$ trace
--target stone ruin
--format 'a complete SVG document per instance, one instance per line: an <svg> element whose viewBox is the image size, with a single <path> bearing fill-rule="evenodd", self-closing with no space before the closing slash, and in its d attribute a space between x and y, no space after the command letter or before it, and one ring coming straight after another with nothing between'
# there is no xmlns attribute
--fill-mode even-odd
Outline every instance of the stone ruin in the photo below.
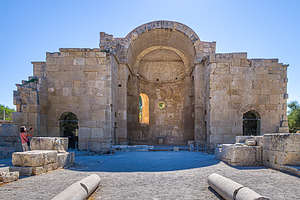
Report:
<svg viewBox="0 0 300 200"><path fill-rule="evenodd" d="M190 27L174 21L155 21L139 26L122 38L117 38L101 31L99 48L60 48L58 52L47 52L45 61L33 62L33 76L16 85L18 89L14 93L14 102L17 112L13 113L13 123L19 126L23 125L34 128L34 136L57 137L68 137L76 149L107 153L112 145L185 145L192 140L199 144L206 145L213 149L219 143L233 143L236 136L245 135L261 135L268 133L288 132L287 119L287 64L280 63L277 59L252 59L247 57L247 53L216 53L216 42L202 41ZM74 130L67 132L62 125L66 122L74 123Z"/></svg>
<svg viewBox="0 0 300 200"><path fill-rule="evenodd" d="M280 134L274 138L288 132L287 115L287 64L280 63L277 59L249 59L246 52L230 53L216 53L216 42L202 41L190 27L174 21L155 21L140 25L121 39L101 31L99 48L60 48L58 52L47 52L45 61L33 62L33 75L22 81L14 92L14 102L17 112L13 113L13 122L9 124L0 123L0 158L8 157L15 151L19 151L18 128L22 125L34 128L34 137L68 137L72 148L97 152L109 152L114 145L186 145L192 142L197 146L204 145L206 149L213 149L220 144L226 143L231 145L222 145L217 155L223 160L233 165L267 165L268 155L274 155L267 145L268 138L267 133ZM277 157L270 157L273 163L281 162L285 165L279 152ZM72 131L64 126L68 123L72 125ZM44 146L35 150L46 150ZM22 166L26 167L41 167L39 166ZM45 164L46 160L38 165Z"/></svg>
<svg viewBox="0 0 300 200"><path fill-rule="evenodd" d="M0 159L9 158L10 158L13 152L18 151L22 151L22 148L20 140L19 131L19 126L16 124L11 123L13 122L0 121Z"/></svg>
<svg viewBox="0 0 300 200"><path fill-rule="evenodd" d="M281 133L279 134L266 134L262 136L236 136L236 144L223 144L218 146L215 153L217 158L233 166L264 166L287 172L300 176L300 133L294 133L293 134L287 133Z"/></svg>
<svg viewBox="0 0 300 200"><path fill-rule="evenodd" d="M61 168L66 168L72 166L74 162L75 158L74 152L67 152L68 148L68 138L58 137L32 137L30 146L32 151L18 152L14 152L12 155L12 162L13 166L4 169L0 174L0 181L5 183L17 180L21 176L30 176L37 175Z"/></svg>

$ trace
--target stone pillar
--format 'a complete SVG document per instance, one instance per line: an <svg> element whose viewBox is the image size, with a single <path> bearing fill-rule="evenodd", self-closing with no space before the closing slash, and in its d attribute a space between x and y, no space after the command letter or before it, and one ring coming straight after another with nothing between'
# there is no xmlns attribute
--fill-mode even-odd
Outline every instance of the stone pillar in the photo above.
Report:
<svg viewBox="0 0 300 200"><path fill-rule="evenodd" d="M118 87L117 96L117 105L116 120L117 124L116 133L116 143L119 144L126 144L128 143L127 136L127 81L129 72L126 64L121 64L119 65L118 74L118 82L117 89Z"/></svg>
<svg viewBox="0 0 300 200"><path fill-rule="evenodd" d="M204 105L205 99L205 87L204 72L204 68L203 64L198 63L195 65L194 74L194 79L195 99L195 125L194 134L195 141L205 144L206 142L206 137L205 116L205 103Z"/></svg>
<svg viewBox="0 0 300 200"><path fill-rule="evenodd" d="M189 74L185 76L184 83L184 95L183 110L184 114L183 115L184 135L184 140L185 142L196 139L195 138L194 135L194 130L195 126L194 122L194 115L195 117L194 109L193 104L194 106L194 97L195 99L194 92L194 87L192 78Z"/></svg>
<svg viewBox="0 0 300 200"><path fill-rule="evenodd" d="M282 113L280 125L278 132L281 133L288 133L289 131L287 115L287 101L288 97L287 90L287 69L288 65L283 65L283 73L282 84L284 92L282 100L284 102L281 102L282 106Z"/></svg>

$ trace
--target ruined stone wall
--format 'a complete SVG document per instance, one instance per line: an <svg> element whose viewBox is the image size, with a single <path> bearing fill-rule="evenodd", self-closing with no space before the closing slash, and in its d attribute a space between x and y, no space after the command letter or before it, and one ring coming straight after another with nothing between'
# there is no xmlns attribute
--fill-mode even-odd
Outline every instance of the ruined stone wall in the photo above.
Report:
<svg viewBox="0 0 300 200"><path fill-rule="evenodd" d="M119 144L128 144L127 131L127 85L128 77L130 73L126 64L119 64L118 73L117 98L116 96L117 104L117 116L116 120L117 124L116 135L116 143Z"/></svg>
<svg viewBox="0 0 300 200"><path fill-rule="evenodd" d="M163 138L163 144L185 144L189 140L194 140L202 144L233 143L235 136L242 135L242 117L245 112L255 110L261 117L261 134L287 131L286 103L287 95L287 84L286 65L279 63L277 59L247 59L246 53L215 54L216 43L201 41L195 32L184 24L170 21L156 21L139 26L123 38L115 38L111 35L100 32L100 49L60 49L60 52L48 53L46 62L33 62L33 76L17 85L17 89L14 93L14 102L17 107L17 112L13 114L14 122L20 125L33 126L37 136L59 136L59 118L65 112L73 112L79 120L79 149L97 150L108 148L109 144L146 143L157 144L159 139ZM149 125L139 123L139 93L144 93L149 96L150 120ZM159 109L158 103L165 103L165 108Z"/></svg>
<svg viewBox="0 0 300 200"><path fill-rule="evenodd" d="M295 133L293 134L285 133L282 133L278 134L265 134L263 138L263 161L265 166L270 167L271 167L279 170L282 165L290 165L299 166L300 164L300 134Z"/></svg>
<svg viewBox="0 0 300 200"><path fill-rule="evenodd" d="M22 147L21 148L21 143L19 133L19 126L10 122L0 120L0 159L9 158L12 154L13 152L17 151L21 151Z"/></svg>
<svg viewBox="0 0 300 200"><path fill-rule="evenodd" d="M48 89L46 69L46 62L32 62L33 66L33 73L34 77L37 77L39 81L37 86L38 92L38 99L37 104L39 108L38 115L38 126L36 131L38 134L34 136L46 136L47 134L47 121L48 93Z"/></svg>
<svg viewBox="0 0 300 200"><path fill-rule="evenodd" d="M43 112L40 106L40 102L45 102L46 98L45 97L45 93L47 85L45 78L45 62L32 62L33 66L33 76L29 76L27 81L23 80L21 84L16 84L17 89L14 93L14 105L16 105L16 112L13 113L13 122L21 126L32 127L34 130L34 135L38 136L46 133L46 129L45 112Z"/></svg>
<svg viewBox="0 0 300 200"><path fill-rule="evenodd" d="M296 175L300 176L299 166L300 164L300 134L296 133L274 133L270 134L265 134L262 136L236 136L236 144L223 144L218 146L215 150L216 158L221 160L229 164L235 166L253 166L262 165Z"/></svg>
<svg viewBox="0 0 300 200"><path fill-rule="evenodd" d="M287 97L286 90L287 81L286 72L286 66L278 62L278 59L247 59L247 53L231 53L227 54L219 54L211 55L208 66L210 71L209 92L209 96L210 128L209 135L211 143L233 143L235 136L242 135L242 121L243 113L253 110L259 113L261 120L261 134L268 133L277 132L286 118L286 101Z"/></svg>
<svg viewBox="0 0 300 200"><path fill-rule="evenodd" d="M60 49L60 52L52 53L47 53L47 65L46 69L48 90L47 113L47 123L48 127L47 136L59 136L59 117L65 112L71 112L75 114L79 120L79 149L86 149L94 151L100 151L109 147L112 139L112 127L113 119L112 115L113 109L112 94L113 96L112 88L116 85L112 83L113 75L111 66L113 65L112 57L108 54L102 52L98 49Z"/></svg>

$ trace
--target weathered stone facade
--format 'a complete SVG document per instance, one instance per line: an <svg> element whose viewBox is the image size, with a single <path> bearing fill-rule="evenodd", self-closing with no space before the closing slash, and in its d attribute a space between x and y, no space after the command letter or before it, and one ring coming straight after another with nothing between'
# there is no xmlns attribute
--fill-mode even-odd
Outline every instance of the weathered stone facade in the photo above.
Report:
<svg viewBox="0 0 300 200"><path fill-rule="evenodd" d="M73 112L78 118L78 127L79 149L97 151L105 151L113 144L186 144L190 139L203 144L234 143L235 136L243 135L243 114L249 111L254 111L259 114L260 121L259 134L287 131L286 112L287 86L287 65L279 63L277 59L248 59L246 53L215 53L216 43L201 41L195 32L187 26L177 22L167 21L155 21L137 27L124 38L115 38L111 35L100 32L100 48L93 49L75 48L61 48L59 52L46 53L46 62L33 62L33 76L29 80L17 85L18 90L14 92L14 102L17 106L17 111L14 115L14 122L35 127L35 136L60 136L59 123L60 116L66 112ZM149 97L149 124L139 123L139 96L142 92Z"/></svg>

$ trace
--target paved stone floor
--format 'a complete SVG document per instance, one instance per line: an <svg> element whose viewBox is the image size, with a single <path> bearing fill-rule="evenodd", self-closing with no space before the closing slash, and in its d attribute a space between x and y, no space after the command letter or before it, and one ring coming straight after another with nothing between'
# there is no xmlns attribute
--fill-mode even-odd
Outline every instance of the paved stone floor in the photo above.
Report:
<svg viewBox="0 0 300 200"><path fill-rule="evenodd" d="M251 188L260 193L270 197L275 200L295 200L300 199L300 178L273 170L261 167L249 168L234 168L227 165L214 159L214 156L196 152L119 152L113 155L95 156L81 155L76 157L76 166L70 169L64 170L57 170L49 173L31 177L23 178L16 182L3 185L0 188L0 199L50 199L65 188L74 182L90 174L95 173L101 177L101 185L94 195L94 199L104 200L127 199L159 200L172 199L197 199L206 200L221 199L208 189L207 180L207 176L215 172L230 178L242 184ZM0 166L5 166L9 162L6 160L0 160Z"/></svg>

